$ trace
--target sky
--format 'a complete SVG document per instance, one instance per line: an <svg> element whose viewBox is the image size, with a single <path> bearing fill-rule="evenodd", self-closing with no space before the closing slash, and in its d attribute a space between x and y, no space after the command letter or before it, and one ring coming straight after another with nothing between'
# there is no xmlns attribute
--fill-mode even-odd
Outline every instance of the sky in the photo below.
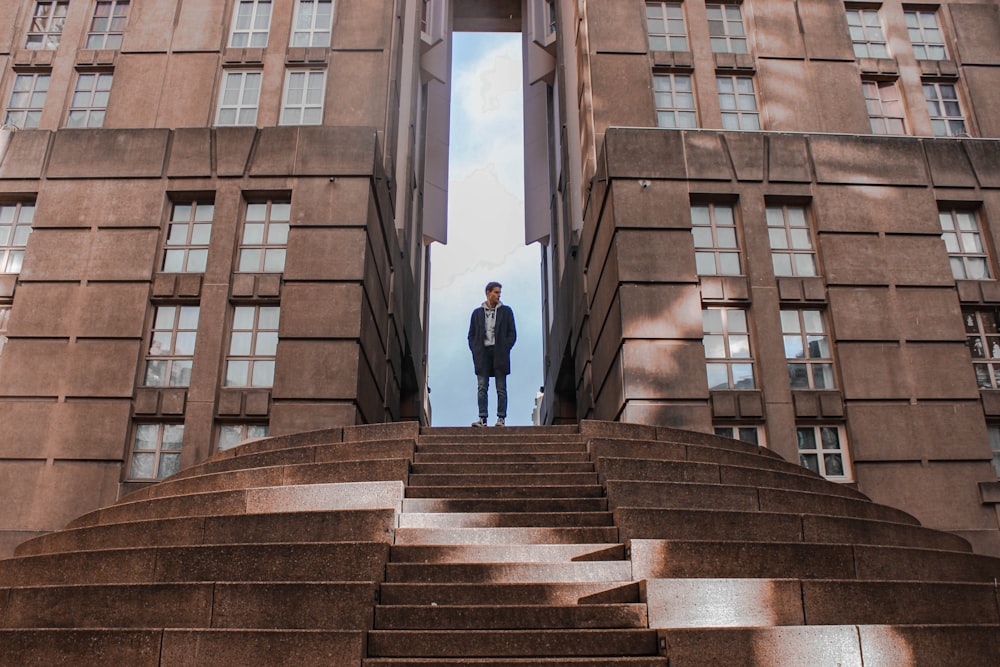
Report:
<svg viewBox="0 0 1000 667"><path fill-rule="evenodd" d="M507 425L530 425L535 398L542 381L540 245L524 245L523 142L520 33L454 33L449 171L448 243L431 245L431 281L428 376L433 426L466 426L477 419L476 380L467 338L471 312L483 302L486 282L495 281L502 283L502 302L513 309L519 338L512 352L508 391ZM491 381L489 424L496 418L495 391Z"/></svg>

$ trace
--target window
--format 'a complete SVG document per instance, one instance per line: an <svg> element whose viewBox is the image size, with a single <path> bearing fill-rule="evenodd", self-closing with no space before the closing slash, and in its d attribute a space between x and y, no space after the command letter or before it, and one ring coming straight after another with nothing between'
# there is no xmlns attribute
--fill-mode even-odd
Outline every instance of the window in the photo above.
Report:
<svg viewBox="0 0 1000 667"><path fill-rule="evenodd" d="M68 9L68 1L44 2L35 2L33 14L26 38L25 48L31 50L45 50L56 49L59 44Z"/></svg>
<svg viewBox="0 0 1000 667"><path fill-rule="evenodd" d="M185 387L189 386L195 348L200 308L196 306L159 306L154 309L154 316L145 366L144 387Z"/></svg>
<svg viewBox="0 0 1000 667"><path fill-rule="evenodd" d="M992 453L992 461L995 472L1000 477L1000 425L989 424L987 425Z"/></svg>
<svg viewBox="0 0 1000 667"><path fill-rule="evenodd" d="M919 60L945 60L947 56L943 34L940 28L934 11L907 10L904 14L910 40L913 46L915 58Z"/></svg>
<svg viewBox="0 0 1000 667"><path fill-rule="evenodd" d="M271 11L271 0L239 0L234 17L229 44L230 47L236 48L241 47L262 48L267 46Z"/></svg>
<svg viewBox="0 0 1000 667"><path fill-rule="evenodd" d="M104 49L113 50L120 49L124 30L128 15L129 5L128 0L114 0L110 1L97 1L86 43L85 49Z"/></svg>
<svg viewBox="0 0 1000 667"><path fill-rule="evenodd" d="M701 204L691 206L692 231L694 240L697 275L742 275L741 264L733 206L722 204Z"/></svg>
<svg viewBox="0 0 1000 667"><path fill-rule="evenodd" d="M963 312L967 343L972 358L977 384L980 389L993 389L1000 388L1000 319L996 310L983 310L981 311L967 311Z"/></svg>
<svg viewBox="0 0 1000 667"><path fill-rule="evenodd" d="M16 75L4 123L21 129L38 128L50 81L50 75L46 73L25 73Z"/></svg>
<svg viewBox="0 0 1000 667"><path fill-rule="evenodd" d="M0 354L2 354L5 345L7 341L7 334L11 310L11 306L0 306Z"/></svg>
<svg viewBox="0 0 1000 667"><path fill-rule="evenodd" d="M543 7L544 7L544 11L546 26L549 34L555 34L557 31L556 4L555 0L545 0Z"/></svg>
<svg viewBox="0 0 1000 667"><path fill-rule="evenodd" d="M824 314L821 310L782 310L780 314L784 347L791 389L831 389L835 388L831 347Z"/></svg>
<svg viewBox="0 0 1000 667"><path fill-rule="evenodd" d="M131 459L128 478L132 480L152 480L165 478L179 471L184 426L182 424L147 423L135 425L132 444Z"/></svg>
<svg viewBox="0 0 1000 667"><path fill-rule="evenodd" d="M854 53L857 58L889 58L886 40L877 9L848 9L846 13L850 36L853 44Z"/></svg>
<svg viewBox="0 0 1000 667"><path fill-rule="evenodd" d="M234 310L229 352L226 362L225 386L250 387L269 387L273 385L274 370L280 312L280 306L236 306Z"/></svg>
<svg viewBox="0 0 1000 667"><path fill-rule="evenodd" d="M269 436L269 426L266 424L223 424L220 428L217 447L217 451L224 451L232 448L246 440L265 437Z"/></svg>
<svg viewBox="0 0 1000 667"><path fill-rule="evenodd" d="M717 84L723 128L731 130L761 130L753 77L741 76L719 75L717 79Z"/></svg>
<svg viewBox="0 0 1000 667"><path fill-rule="evenodd" d="M296 47L329 47L331 42L331 35L333 12L333 0L297 0L293 22L291 46Z"/></svg>
<svg viewBox="0 0 1000 667"><path fill-rule="evenodd" d="M223 83L219 103L216 125L221 126L246 126L255 125L257 118L257 109L260 90L261 71L225 71L223 75Z"/></svg>
<svg viewBox="0 0 1000 667"><path fill-rule="evenodd" d="M706 4L706 10L712 51L718 53L730 53L743 54L748 53L747 39L743 24L740 5L735 4Z"/></svg>
<svg viewBox="0 0 1000 667"><path fill-rule="evenodd" d="M722 426L716 425L714 428L714 435L742 441L751 444L759 446L765 446L764 441L763 434L760 427L755 425L746 426L742 425L732 425Z"/></svg>
<svg viewBox="0 0 1000 667"><path fill-rule="evenodd" d="M33 203L17 203L13 204L0 204L0 273L15 274L20 272L29 236L32 230L32 225L35 207Z"/></svg>
<svg viewBox="0 0 1000 667"><path fill-rule="evenodd" d="M734 308L712 308L703 310L703 344L705 349L707 377L710 390L741 389L753 389L755 386L746 311Z"/></svg>
<svg viewBox="0 0 1000 667"><path fill-rule="evenodd" d="M691 76L680 74L657 74L653 76L654 90L654 97L656 108L658 128L697 128L697 118Z"/></svg>
<svg viewBox="0 0 1000 667"><path fill-rule="evenodd" d="M769 243L772 250L772 265L776 276L793 276L806 277L818 275L816 257L812 236L805 207L800 206L767 206L766 211Z"/></svg>
<svg viewBox="0 0 1000 667"><path fill-rule="evenodd" d="M863 81L862 85L871 126L872 133L879 135L900 135L907 134L906 123L902 101L896 81Z"/></svg>
<svg viewBox="0 0 1000 667"><path fill-rule="evenodd" d="M281 120L281 125L318 125L322 123L326 73L322 70L289 70L286 75L284 99Z"/></svg>
<svg viewBox="0 0 1000 667"><path fill-rule="evenodd" d="M924 82L923 88L934 134L936 136L968 136L963 112L958 97L957 88L954 84L946 83Z"/></svg>
<svg viewBox="0 0 1000 667"><path fill-rule="evenodd" d="M290 201L248 202L241 244L239 248L238 272L262 273L280 272L284 270L290 215Z"/></svg>
<svg viewBox="0 0 1000 667"><path fill-rule="evenodd" d="M939 211L939 219L942 229L942 238L945 243L954 279L986 280L991 278L988 254L980 230L980 226L975 212L970 210L952 209Z"/></svg>
<svg viewBox="0 0 1000 667"><path fill-rule="evenodd" d="M682 4L678 2L646 2L646 11L649 48L654 51L688 51L688 46L685 22Z"/></svg>
<svg viewBox="0 0 1000 667"><path fill-rule="evenodd" d="M433 0L422 0L421 9L421 31L424 33L431 33L433 4Z"/></svg>
<svg viewBox="0 0 1000 667"><path fill-rule="evenodd" d="M206 270L209 244L214 214L214 203L191 201L173 204L168 229L161 271L169 273L200 273Z"/></svg>
<svg viewBox="0 0 1000 667"><path fill-rule="evenodd" d="M847 455L846 439L842 427L832 426L819 426L797 427L797 434L800 465L828 479L840 481L849 481L850 477L848 467L849 463Z"/></svg>
<svg viewBox="0 0 1000 667"><path fill-rule="evenodd" d="M113 79L113 74L108 72L95 72L93 73L79 73L73 95L67 121L67 127L103 127L105 115Z"/></svg>

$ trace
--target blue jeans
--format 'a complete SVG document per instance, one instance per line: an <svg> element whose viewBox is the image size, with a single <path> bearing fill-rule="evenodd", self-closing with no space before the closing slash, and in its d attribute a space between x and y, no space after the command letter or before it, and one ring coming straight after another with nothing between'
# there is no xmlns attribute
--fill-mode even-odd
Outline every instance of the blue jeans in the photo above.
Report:
<svg viewBox="0 0 1000 667"><path fill-rule="evenodd" d="M498 418L506 418L507 404L506 374L495 375L497 399L497 414ZM488 392L490 376L485 376L477 375L478 387L478 402L479 416L484 419L488 418Z"/></svg>

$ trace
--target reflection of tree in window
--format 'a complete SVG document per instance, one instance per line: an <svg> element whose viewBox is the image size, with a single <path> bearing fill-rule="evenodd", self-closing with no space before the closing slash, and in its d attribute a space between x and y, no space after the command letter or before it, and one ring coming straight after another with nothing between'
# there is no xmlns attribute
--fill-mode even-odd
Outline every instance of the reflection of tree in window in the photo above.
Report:
<svg viewBox="0 0 1000 667"><path fill-rule="evenodd" d="M842 442L840 428L836 426L818 426L814 427L797 427L798 448L800 460L800 465L827 478L844 479L848 478L845 461L846 448Z"/></svg>
<svg viewBox="0 0 1000 667"><path fill-rule="evenodd" d="M987 310L985 311L966 311L963 315L968 345L972 359L978 387L982 389L992 389L1000 387L1000 328L997 310Z"/></svg>

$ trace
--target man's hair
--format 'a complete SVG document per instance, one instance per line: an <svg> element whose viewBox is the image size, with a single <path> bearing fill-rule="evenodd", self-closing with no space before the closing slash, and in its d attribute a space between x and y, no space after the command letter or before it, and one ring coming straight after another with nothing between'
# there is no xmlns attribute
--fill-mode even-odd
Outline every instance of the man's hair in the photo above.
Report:
<svg viewBox="0 0 1000 667"><path fill-rule="evenodd" d="M502 285L498 282L493 281L486 284L485 291L487 294L495 288L502 288Z"/></svg>

